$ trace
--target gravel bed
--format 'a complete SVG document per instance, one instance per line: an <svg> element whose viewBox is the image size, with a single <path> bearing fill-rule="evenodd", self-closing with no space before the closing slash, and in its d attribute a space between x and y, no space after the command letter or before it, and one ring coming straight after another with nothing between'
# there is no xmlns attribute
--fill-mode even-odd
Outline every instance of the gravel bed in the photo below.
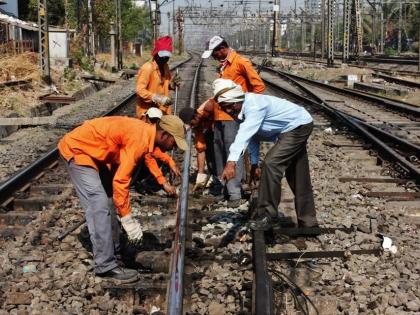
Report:
<svg viewBox="0 0 420 315"><path fill-rule="evenodd" d="M416 314L420 313L419 248L420 243L417 226L407 220L407 212L402 208L390 207L384 200L366 197L364 193L375 189L370 184L354 182L342 183L337 178L347 176L367 176L367 167L373 169L378 177L381 173L381 167L362 165L347 151L341 148L333 148L325 143L349 140L339 132L327 132L316 128L308 144L308 150L318 218L322 226L333 227L359 226L357 232L347 234L339 231L331 235L322 235L315 238L279 239L268 248L269 252L308 250L324 250L367 249L381 246L381 235L391 237L396 247L396 253L386 252L379 256L351 256L345 259L300 260L292 264L280 263L270 263L270 268L283 272L293 278L315 302L318 306L323 302L329 305L319 309L322 315L337 314L351 315L364 314ZM66 200L46 207L39 217L25 227L25 233L14 241L2 241L0 257L0 314L133 314L133 301L122 293L117 296L103 288L106 283L95 277L92 271L92 255L83 241L86 236L86 230L79 230L60 242L55 240L62 231L83 218L78 198L74 196ZM242 310L250 310L250 298L245 287L252 279L252 266L237 258L242 254L251 254L250 233L244 227L246 204L239 209L228 209L223 205L202 205L205 209L219 212L201 229L192 234L193 248L215 256L215 261L191 263L192 274L199 275L191 284L190 310L196 314L234 314ZM60 136L65 132L64 128L38 128L20 130L13 143L1 143L1 165L22 166L52 147ZM126 87L114 86L102 91L103 97L87 103L94 107L101 103L101 108L87 109L88 105L73 113L73 118L63 121L69 127L69 122L76 125L88 116L113 106L117 99L124 98L123 88L129 94L133 86L126 83ZM150 207L139 204L136 196L132 196L133 211L146 221L146 217L165 215L169 206ZM234 237L226 246L218 246L230 230L236 230ZM201 100L208 94L207 88L200 90ZM293 216L293 212L283 204L285 214ZM2 178L12 173L2 169ZM289 303L290 296L286 295L284 303ZM225 260L226 254L236 259ZM209 82L212 74L204 74ZM288 314L297 314L290 308Z"/></svg>
<svg viewBox="0 0 420 315"><path fill-rule="evenodd" d="M0 182L5 180L14 173L29 164L54 147L59 139L69 130L80 124L85 120L100 116L103 113L112 108L129 95L133 93L134 87L134 79L129 81L121 81L100 91L85 99L68 106L67 113L57 119L56 125L52 126L41 126L21 129L0 141Z"/></svg>

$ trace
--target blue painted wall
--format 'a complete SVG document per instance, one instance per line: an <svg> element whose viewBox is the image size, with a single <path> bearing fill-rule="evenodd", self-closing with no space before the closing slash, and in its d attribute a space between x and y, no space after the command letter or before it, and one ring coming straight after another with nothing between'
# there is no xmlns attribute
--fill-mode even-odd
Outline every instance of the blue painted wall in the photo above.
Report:
<svg viewBox="0 0 420 315"><path fill-rule="evenodd" d="M3 2L5 1L6 3L7 4L0 5L0 9L1 9L13 15L18 17L18 0L7 0L3 0Z"/></svg>

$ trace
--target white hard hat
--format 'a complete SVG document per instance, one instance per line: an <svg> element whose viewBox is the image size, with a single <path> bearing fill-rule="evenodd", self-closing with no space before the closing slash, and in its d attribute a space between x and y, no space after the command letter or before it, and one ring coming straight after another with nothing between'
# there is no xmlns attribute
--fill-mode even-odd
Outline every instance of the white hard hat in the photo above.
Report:
<svg viewBox="0 0 420 315"><path fill-rule="evenodd" d="M143 114L147 116L150 118L156 118L161 119L161 118L163 114L161 110L155 107L151 107Z"/></svg>
<svg viewBox="0 0 420 315"><path fill-rule="evenodd" d="M221 44L224 40L222 37L216 35L211 38L208 44L208 50L205 50L202 55L202 58L205 59L209 58L212 54L214 49Z"/></svg>

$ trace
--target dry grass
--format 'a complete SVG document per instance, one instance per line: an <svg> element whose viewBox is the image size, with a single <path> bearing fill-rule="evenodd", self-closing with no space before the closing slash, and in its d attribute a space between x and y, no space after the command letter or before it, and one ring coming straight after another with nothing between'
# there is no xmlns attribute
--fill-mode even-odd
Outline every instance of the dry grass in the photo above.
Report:
<svg viewBox="0 0 420 315"><path fill-rule="evenodd" d="M0 56L0 83L3 82L19 80L30 80L30 85L23 87L5 87L0 89L0 116L4 117L14 113L20 116L25 116L30 114L30 108L39 104L38 97L48 92L47 85L43 81L39 70L38 57L38 53L22 53L24 54ZM57 87L59 91L66 93L66 92L80 89L84 82L75 81L69 82L63 78L63 69L53 67L51 71L52 80Z"/></svg>
<svg viewBox="0 0 420 315"><path fill-rule="evenodd" d="M37 81L41 79L39 74L38 67L38 55L35 53L24 53L24 54L8 56L0 56L0 82L16 80L20 80L31 79Z"/></svg>

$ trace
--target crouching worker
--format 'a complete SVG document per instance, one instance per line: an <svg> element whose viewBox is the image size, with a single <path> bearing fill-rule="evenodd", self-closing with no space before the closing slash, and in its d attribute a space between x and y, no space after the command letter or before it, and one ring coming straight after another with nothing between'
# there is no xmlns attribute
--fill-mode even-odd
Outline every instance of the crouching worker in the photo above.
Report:
<svg viewBox="0 0 420 315"><path fill-rule="evenodd" d="M159 147L155 147L153 152L146 154L144 159L140 161L133 173L132 180L132 184L140 191L156 191L163 188L168 195L176 196L176 187L170 184L167 180L162 169L168 167L174 176L178 177L181 176L180 171L175 162L167 153L162 151ZM161 117L162 119L163 114L161 110L152 106L141 116L141 120L149 124L159 124Z"/></svg>
<svg viewBox="0 0 420 315"><path fill-rule="evenodd" d="M59 142L58 147L83 208L85 212L87 224L93 248L96 275L108 278L118 283L130 282L135 281L138 277L137 271L119 267L116 260L115 251L119 246L119 229L116 221L114 206L130 242L140 242L143 236L141 225L131 214L129 194L129 188L132 172L137 162L156 147L160 148L165 151L178 147L183 150L187 148L182 120L177 117L170 115L164 116L158 126L145 123L135 118L113 116L89 120L64 136Z"/></svg>
<svg viewBox="0 0 420 315"><path fill-rule="evenodd" d="M214 138L212 126L214 122L213 117L213 109L212 104L215 102L211 99L205 102L196 109L187 107L182 109L179 113L179 116L186 126L190 127L194 134L194 140L197 153L197 175L195 184L193 188L193 192L199 191L205 188L207 184L211 184L216 195L220 195L222 187L217 178L217 171L213 148ZM209 177L205 172L206 163Z"/></svg>
<svg viewBox="0 0 420 315"><path fill-rule="evenodd" d="M263 230L269 230L278 220L278 208L281 197L281 180L285 174L289 185L295 196L295 208L299 227L314 227L318 226L315 209L306 145L313 128L313 120L309 113L302 107L283 99L271 96L251 93L241 93L241 87L230 80L218 79L213 83L215 99L223 110L240 122L239 130L232 145L230 146L228 160L222 175L224 179L229 180L235 176L235 165L249 144L250 158L253 165L252 169L255 174L258 167L259 151L259 140L271 140L276 143L268 152L262 165L260 185L258 190L257 211L257 220L251 223L251 228ZM251 173L251 178L256 175Z"/></svg>

